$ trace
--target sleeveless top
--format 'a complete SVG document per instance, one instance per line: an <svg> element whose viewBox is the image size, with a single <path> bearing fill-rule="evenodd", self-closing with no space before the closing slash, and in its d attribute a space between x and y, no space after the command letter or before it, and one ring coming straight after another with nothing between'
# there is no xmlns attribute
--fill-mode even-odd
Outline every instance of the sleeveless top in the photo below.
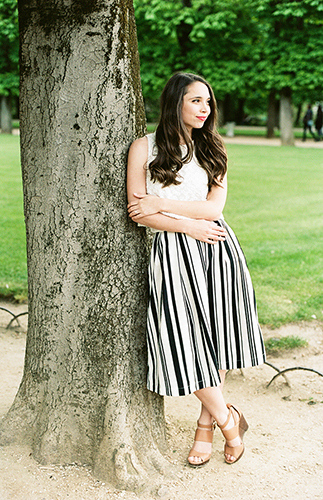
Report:
<svg viewBox="0 0 323 500"><path fill-rule="evenodd" d="M148 146L148 155L146 175L146 188L147 194L155 195L161 198L184 201L204 201L207 199L208 191L208 177L206 172L199 164L194 153L192 159L189 163L184 163L176 178L181 182L177 185L172 185L165 187L159 182L153 182L150 177L148 166L153 159L157 156L157 148L155 142L155 133L147 134ZM188 219L187 217L166 212L162 214L178 219ZM186 151L186 145L181 146L184 155Z"/></svg>

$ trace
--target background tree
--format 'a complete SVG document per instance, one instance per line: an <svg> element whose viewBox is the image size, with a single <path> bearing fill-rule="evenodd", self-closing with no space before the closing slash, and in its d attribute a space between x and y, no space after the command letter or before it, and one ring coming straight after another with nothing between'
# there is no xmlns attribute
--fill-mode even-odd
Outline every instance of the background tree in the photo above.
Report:
<svg viewBox="0 0 323 500"><path fill-rule="evenodd" d="M247 112L255 112L263 111L267 92L263 87L259 86L256 65L261 56L261 46L262 28L254 14L253 2L249 0L242 2L235 0L192 0L189 6L178 0L171 2L167 0L155 1L135 0L143 81L143 96L151 95L151 87L159 85L157 95L161 90L165 79L154 78L154 73L159 64L163 63L163 71L167 73L168 78L175 70L199 72L206 77L213 86L224 121L242 122ZM181 40L178 34L178 25L184 23L189 27L186 31L189 35L190 42L189 49L185 54L185 58L181 57ZM159 53L162 49L166 59L161 60L159 55L154 56L154 49ZM150 56L146 66L146 49L149 43Z"/></svg>
<svg viewBox="0 0 323 500"><path fill-rule="evenodd" d="M292 1L272 0L255 0L254 9L261 25L264 27L262 41L261 57L256 68L259 76L258 83L269 91L269 116L272 116L275 103L273 96L279 94L280 98L280 124L282 144L294 144L293 129L292 96L295 95L297 104L300 102L300 98L317 100L322 98L323 90L321 74L323 70L323 41L322 36L323 16L323 3L319 0L296 0Z"/></svg>
<svg viewBox="0 0 323 500"><path fill-rule="evenodd" d="M244 120L247 109L257 110L259 103L263 98L262 91L254 86L254 69L258 56L258 49L260 33L259 27L256 23L248 0L244 2L236 0L218 0L215 2L209 1L205 3L201 1L197 2L198 15L194 22L191 37L194 42L194 49L191 54L191 60L195 62L197 72L202 74L210 81L221 109L223 117L223 122L234 121L241 124Z"/></svg>
<svg viewBox="0 0 323 500"><path fill-rule="evenodd" d="M225 121L235 121L240 124L247 113L265 112L268 102L268 137L273 136L274 127L278 125L277 120L279 107L276 102L281 101L282 136L292 133L291 95L297 106L306 99L317 100L322 98L322 87L320 75L322 71L322 2L318 0L279 1L275 0L191 0L134 0L137 22L144 94L147 110L156 115L154 104L167 78L175 71L191 71L203 74L212 84Z"/></svg>
<svg viewBox="0 0 323 500"><path fill-rule="evenodd" d="M19 69L18 65L19 57L18 53L19 49L18 14L17 0L1 0L0 5L0 126L2 133L11 133L12 129L12 98L18 96L19 90Z"/></svg>
<svg viewBox="0 0 323 500"><path fill-rule="evenodd" d="M146 280L147 258L145 229L139 229L127 218L125 182L127 150L133 138L144 133L145 121L140 85L138 56L132 2L127 0L70 1L66 0L19 0L21 55L21 140L28 264L29 296L29 321L24 374L18 393L1 429L1 444L16 441L31 444L34 458L44 463L90 463L98 476L122 488L139 488L148 483L148 477L164 466L160 450L165 445L163 399L146 390L145 327L147 289Z"/></svg>
<svg viewBox="0 0 323 500"><path fill-rule="evenodd" d="M237 0L192 0L188 1L178 0L134 0L137 23L143 88L146 105L148 112L152 100L159 95L168 77L176 71L191 71L200 73L208 79L213 87L218 101L221 105L225 121L234 120L241 122L244 116L244 108L250 101L255 108L264 98L261 91L253 86L255 61L258 56L257 52L259 29L247 2L241 2Z"/></svg>

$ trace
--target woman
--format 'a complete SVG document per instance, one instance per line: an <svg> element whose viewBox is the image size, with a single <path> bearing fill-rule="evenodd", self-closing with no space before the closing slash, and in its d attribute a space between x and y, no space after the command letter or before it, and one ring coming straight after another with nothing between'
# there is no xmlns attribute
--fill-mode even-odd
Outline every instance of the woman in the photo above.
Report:
<svg viewBox="0 0 323 500"><path fill-rule="evenodd" d="M258 323L252 285L243 254L235 235L224 221L222 213L225 204L227 188L227 157L222 140L214 129L216 118L216 103L210 85L201 77L191 74L180 73L175 75L167 82L161 97L161 117L156 132L135 141L130 147L128 165L128 211L132 220L156 231L149 269L150 296L147 325L148 365L148 389L163 395L177 396L194 393L201 402L201 410L193 446L187 459L192 466L202 465L210 459L214 426L218 425L226 440L224 453L226 462L232 464L242 456L244 449L242 439L248 425L238 407L225 403L222 391L226 370L262 364L265 358L262 336Z"/></svg>

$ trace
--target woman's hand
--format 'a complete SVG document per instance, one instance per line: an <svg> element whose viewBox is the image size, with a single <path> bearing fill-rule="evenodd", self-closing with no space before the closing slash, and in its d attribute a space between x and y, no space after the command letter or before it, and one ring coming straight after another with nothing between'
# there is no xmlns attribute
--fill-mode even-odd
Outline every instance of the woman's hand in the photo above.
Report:
<svg viewBox="0 0 323 500"><path fill-rule="evenodd" d="M136 221L143 217L155 214L161 212L161 200L158 196L142 194L138 194L134 193L134 196L138 199L129 203L127 207L129 215L133 221L137 222Z"/></svg>
<svg viewBox="0 0 323 500"><path fill-rule="evenodd" d="M197 240L211 244L215 244L219 241L223 241L226 239L227 233L225 229L212 221L200 220L192 220L188 221L184 221L187 223L187 230L185 230L185 233Z"/></svg>

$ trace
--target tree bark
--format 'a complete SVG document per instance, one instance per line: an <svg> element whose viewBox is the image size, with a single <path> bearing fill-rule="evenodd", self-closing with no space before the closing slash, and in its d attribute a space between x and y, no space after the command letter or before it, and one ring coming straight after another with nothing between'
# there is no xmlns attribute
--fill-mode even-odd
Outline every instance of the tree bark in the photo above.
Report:
<svg viewBox="0 0 323 500"><path fill-rule="evenodd" d="M291 89L288 87L282 89L280 96L280 122L281 144L284 145L294 145L293 119L292 104L292 96Z"/></svg>
<svg viewBox="0 0 323 500"><path fill-rule="evenodd" d="M11 134L12 132L12 121L11 104L11 100L10 96L6 96L2 95L4 96L0 96L0 123L1 133Z"/></svg>
<svg viewBox="0 0 323 500"><path fill-rule="evenodd" d="M20 112L22 164L27 245L29 296L29 320L24 375L16 398L2 426L2 444L16 440L30 443L35 458L43 464L76 462L91 464L97 476L123 489L142 489L152 474L163 469L165 463L160 452L165 448L164 399L146 390L146 347L145 338L148 248L145 230L139 228L127 217L125 184L127 150L133 139L144 134L145 121L140 82L138 53L132 0L93 0L78 2L67 0L19 0L21 51L21 91Z"/></svg>

